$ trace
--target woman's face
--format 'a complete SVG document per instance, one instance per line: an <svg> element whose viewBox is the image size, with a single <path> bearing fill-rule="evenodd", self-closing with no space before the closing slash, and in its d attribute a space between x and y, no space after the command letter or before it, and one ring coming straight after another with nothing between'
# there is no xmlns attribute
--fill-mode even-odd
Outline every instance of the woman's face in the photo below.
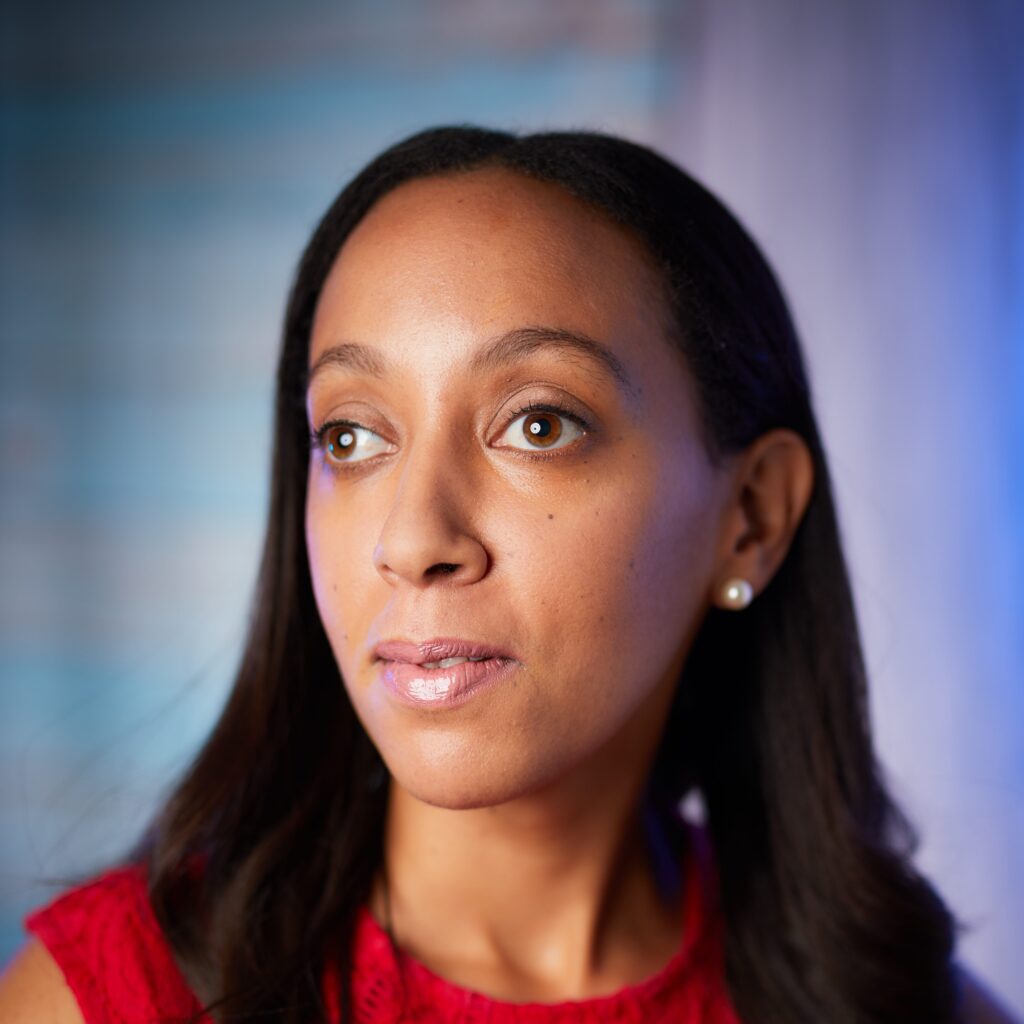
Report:
<svg viewBox="0 0 1024 1024"><path fill-rule="evenodd" d="M306 511L308 553L318 610L355 711L399 784L427 803L454 808L496 804L615 759L652 756L682 663L707 608L714 580L716 533L724 486L701 447L693 386L682 358L666 338L659 284L639 244L626 232L555 186L496 169L408 182L381 199L346 241L325 283L312 328L308 417L314 433L327 426L311 453ZM454 649L421 645L438 638L466 641L475 661L429 668Z"/></svg>

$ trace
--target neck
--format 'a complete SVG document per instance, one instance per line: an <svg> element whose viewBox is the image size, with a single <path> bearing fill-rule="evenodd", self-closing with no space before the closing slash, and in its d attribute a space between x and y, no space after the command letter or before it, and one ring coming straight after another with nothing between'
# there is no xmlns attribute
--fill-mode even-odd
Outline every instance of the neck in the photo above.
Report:
<svg viewBox="0 0 1024 1024"><path fill-rule="evenodd" d="M594 766L547 789L495 806L455 810L425 804L392 779L389 790L384 863L371 903L400 948L439 974L478 990L556 1000L604 994L641 980L658 970L679 947L682 932L678 877L665 874L665 865L679 867L678 850L665 856L666 836L654 834L638 780L623 773L620 766L595 777Z"/></svg>

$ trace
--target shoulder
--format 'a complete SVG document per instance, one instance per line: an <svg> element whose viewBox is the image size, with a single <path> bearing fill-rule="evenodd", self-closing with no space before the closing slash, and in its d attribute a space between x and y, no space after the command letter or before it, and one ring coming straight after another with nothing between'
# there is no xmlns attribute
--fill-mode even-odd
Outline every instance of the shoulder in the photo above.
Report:
<svg viewBox="0 0 1024 1024"><path fill-rule="evenodd" d="M180 972L149 903L146 874L142 866L132 865L111 870L69 890L25 918L25 927L33 936L6 973L0 991L0 1020L18 1020L26 999L42 998L54 1007L54 1016L31 1019L111 1024L195 1013L199 1007ZM73 1005L77 1015L67 1015Z"/></svg>
<svg viewBox="0 0 1024 1024"><path fill-rule="evenodd" d="M965 967L962 963L958 963L955 968L961 988L964 1024L1021 1024L1021 1020L1010 1011L980 979Z"/></svg>
<svg viewBox="0 0 1024 1024"><path fill-rule="evenodd" d="M57 964L38 939L32 937L0 976L0 1019L9 1024L85 1024L78 1004Z"/></svg>

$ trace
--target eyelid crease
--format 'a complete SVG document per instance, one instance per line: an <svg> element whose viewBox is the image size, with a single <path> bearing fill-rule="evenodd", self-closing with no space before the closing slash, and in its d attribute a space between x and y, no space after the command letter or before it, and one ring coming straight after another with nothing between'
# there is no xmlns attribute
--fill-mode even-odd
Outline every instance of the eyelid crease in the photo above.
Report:
<svg viewBox="0 0 1024 1024"><path fill-rule="evenodd" d="M572 410L554 403L534 400L522 405L505 419L503 430L507 430L509 425L523 415L532 412L546 412L561 416L574 422L583 430L588 432L592 429L588 421L582 416Z"/></svg>

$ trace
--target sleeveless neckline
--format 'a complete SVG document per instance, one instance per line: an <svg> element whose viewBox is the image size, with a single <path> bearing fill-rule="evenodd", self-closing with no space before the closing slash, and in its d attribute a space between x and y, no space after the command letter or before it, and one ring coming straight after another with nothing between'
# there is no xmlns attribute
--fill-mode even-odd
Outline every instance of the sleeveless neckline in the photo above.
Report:
<svg viewBox="0 0 1024 1024"><path fill-rule="evenodd" d="M433 1020L485 1021L489 1024L559 1024L570 1021L635 1021L672 1020L671 1010L681 1008L681 994L687 992L694 1005L710 997L710 980L720 968L714 912L713 870L706 838L698 828L688 825L679 897L682 904L682 932L677 950L662 967L645 978L604 995L554 1002L512 1002L450 981L396 945L365 902L357 912L353 942L353 1001L357 1020L374 1019L385 1010L412 1021ZM337 971L327 974L325 994L333 1019L337 1019Z"/></svg>

